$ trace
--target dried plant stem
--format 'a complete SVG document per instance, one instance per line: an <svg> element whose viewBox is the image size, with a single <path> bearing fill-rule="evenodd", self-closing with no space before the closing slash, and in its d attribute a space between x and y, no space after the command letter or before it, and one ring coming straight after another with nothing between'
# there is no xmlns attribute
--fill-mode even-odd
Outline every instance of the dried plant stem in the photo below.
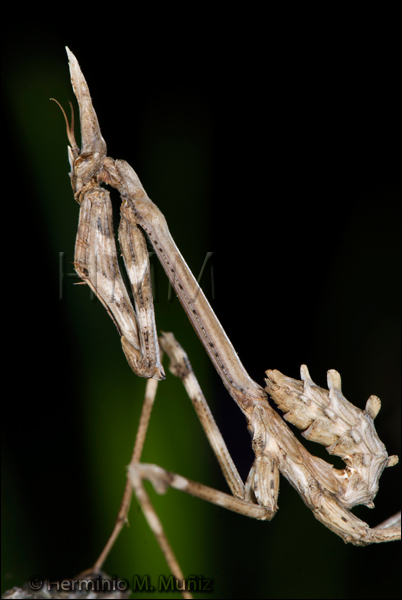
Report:
<svg viewBox="0 0 402 600"><path fill-rule="evenodd" d="M139 463L145 441L154 402L158 386L158 381L153 379L148 379L146 386L146 390L136 437L132 456L129 467L137 463ZM93 566L93 571L100 571L111 549L125 524L128 524L128 515L133 491L133 487L130 478L127 477L122 500L113 531L108 541L101 554Z"/></svg>

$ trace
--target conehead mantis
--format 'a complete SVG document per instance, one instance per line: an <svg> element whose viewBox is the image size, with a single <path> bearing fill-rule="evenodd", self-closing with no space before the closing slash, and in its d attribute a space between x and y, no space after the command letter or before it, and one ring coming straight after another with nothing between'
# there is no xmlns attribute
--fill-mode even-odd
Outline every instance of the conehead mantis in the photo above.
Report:
<svg viewBox="0 0 402 600"><path fill-rule="evenodd" d="M75 197L80 205L80 220L76 249L76 268L79 275L95 292L115 322L122 341L122 346L130 365L138 375L150 378L133 458L129 470L125 495L112 537L94 567L100 569L126 518L131 495L134 490L174 576L182 581L183 575L142 484L143 479L149 479L159 493L174 487L229 509L260 520L271 520L277 509L280 473L290 482L317 519L344 540L358 546L400 539L400 516L395 516L373 529L349 511L358 504L372 505L383 470L397 463L397 457L389 456L374 427L374 420L380 408L380 399L371 395L364 410L357 409L342 394L340 374L333 370L328 371L328 390L315 386L305 365L301 369L301 381L286 377L277 371L268 370L265 390L250 378L207 300L174 242L163 214L148 197L137 175L127 162L108 157L85 79L74 55L67 49L73 87L80 110L82 146L80 151L69 128L71 179ZM158 380L164 378L157 338L144 235L148 237L188 317L225 386L246 419L255 459L245 485L240 477L200 390L186 354L171 334L161 335L160 346L169 355L172 371L182 379L221 466L232 495L217 491L155 466L140 464L140 457ZM122 201L119 240L135 301L135 311L130 302L118 269L106 184L119 190ZM346 468L338 469L307 451L285 422L291 422L303 431L305 437L325 446L330 454L336 454L344 460ZM285 412L283 419L270 405L268 396ZM188 590L183 590L183 597L190 597Z"/></svg>

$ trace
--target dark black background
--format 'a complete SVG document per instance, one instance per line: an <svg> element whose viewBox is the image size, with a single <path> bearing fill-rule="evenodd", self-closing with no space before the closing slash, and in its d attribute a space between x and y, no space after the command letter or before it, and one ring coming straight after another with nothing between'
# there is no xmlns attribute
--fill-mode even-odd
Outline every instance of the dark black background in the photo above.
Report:
<svg viewBox="0 0 402 600"><path fill-rule="evenodd" d="M9 8L2 38L2 149L3 334L8 334L3 353L3 545L2 590L24 583L34 573L67 578L92 564L111 530L124 484L124 466L129 462L144 384L131 374L120 351L118 337L100 305L91 303L86 289L72 286L73 278L64 279L63 299L59 301L59 252L65 252L64 267L70 274L78 209L67 180L66 139L62 115L49 98L56 97L66 108L72 97L64 45L74 51L86 76L111 157L125 159L136 169L148 193L166 215L173 237L196 275L208 251L213 253L214 299L206 270L205 291L251 376L261 383L268 367L298 378L300 364L306 363L314 380L324 387L327 368L340 370L346 397L361 408L373 392L383 400L376 427L390 454L400 452L400 195L401 19L400 2L214 2L73 3L63 8L44 2ZM185 573L214 579L214 598L399 598L399 543L363 548L349 547L315 520L286 481L282 481L278 516L270 523L255 522L172 491L154 500ZM171 380L161 392L144 459L226 491L225 484L179 384ZM244 420L212 370L177 301L167 302L167 284L161 269L157 268L157 324L161 330L172 330L186 348L243 477L247 476L252 457ZM128 530L124 531L105 567L108 572L122 577L167 574L167 567L134 501ZM374 526L400 508L398 467L383 474L374 512L362 507L354 512Z"/></svg>

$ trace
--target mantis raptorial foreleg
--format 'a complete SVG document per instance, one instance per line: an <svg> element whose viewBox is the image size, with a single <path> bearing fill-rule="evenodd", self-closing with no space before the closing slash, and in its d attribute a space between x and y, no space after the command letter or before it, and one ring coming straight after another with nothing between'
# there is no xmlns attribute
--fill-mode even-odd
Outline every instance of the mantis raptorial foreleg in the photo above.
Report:
<svg viewBox="0 0 402 600"><path fill-rule="evenodd" d="M145 241L141 233L131 227L129 236L125 227L119 238L125 242L121 244L127 270L131 275L132 269L132 247L135 243L137 279L131 277L136 313L133 308L124 284L119 268L115 243L112 218L112 207L109 192L101 187L88 189L81 197L80 215L75 250L75 269L82 280L86 282L105 307L115 323L120 334L122 347L130 366L138 376L164 379L164 372L160 360L152 300L149 260Z"/></svg>
<svg viewBox="0 0 402 600"><path fill-rule="evenodd" d="M136 450L129 471L130 478L120 516L121 523L125 517L132 486L135 490L169 564L178 573L161 526L143 489L142 479L149 478L158 491L164 492L168 486L175 487L230 509L260 519L270 519L276 512L280 472L287 478L317 519L347 542L362 545L400 539L400 528L396 517L372 529L348 510L361 502L372 507L382 470L397 463L397 457L389 457L374 428L374 419L380 408L380 399L371 396L364 411L350 404L342 394L340 375L335 371L328 371L328 391L317 387L311 379L306 367L301 370L302 381L284 377L277 371L268 371L265 391L250 378L198 284L173 241L163 214L149 198L134 170L124 161L108 157L86 82L75 57L68 51L72 82L80 109L82 149L78 149L69 126L71 178L75 196L81 205L82 230L77 243L76 266L110 313L122 336L122 345L132 367L139 375L161 379L163 372L158 351L150 290L149 265L142 232L146 233L192 324L227 389L245 415L251 436L255 460L245 486L241 480L206 404L192 379L188 360L173 340L164 335L161 343L173 361L173 370L181 376L219 461L233 497L169 473L154 465L141 465ZM115 187L120 193L122 201L119 237L128 274L132 284L137 314L129 308L120 280L110 218L108 193L101 187L104 183ZM304 431L305 437L325 445L328 451L344 459L347 467L340 471L325 461L310 454L268 402L268 393L285 413L285 418ZM97 257L101 253L102 266L99 273ZM141 446L145 435L143 430L137 448Z"/></svg>

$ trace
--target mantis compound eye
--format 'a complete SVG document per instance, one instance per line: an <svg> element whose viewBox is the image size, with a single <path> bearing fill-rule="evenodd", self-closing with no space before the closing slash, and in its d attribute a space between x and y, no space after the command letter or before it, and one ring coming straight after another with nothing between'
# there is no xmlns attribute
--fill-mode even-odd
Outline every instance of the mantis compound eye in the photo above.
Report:
<svg viewBox="0 0 402 600"><path fill-rule="evenodd" d="M78 189L89 184L94 177L103 169L103 156L98 152L83 152L74 160L74 176L77 183L77 189Z"/></svg>
<svg viewBox="0 0 402 600"><path fill-rule="evenodd" d="M91 152L84 152L77 157L75 161L74 167L76 171L80 171L82 175L85 170L93 170L93 167L96 162L95 154Z"/></svg>

